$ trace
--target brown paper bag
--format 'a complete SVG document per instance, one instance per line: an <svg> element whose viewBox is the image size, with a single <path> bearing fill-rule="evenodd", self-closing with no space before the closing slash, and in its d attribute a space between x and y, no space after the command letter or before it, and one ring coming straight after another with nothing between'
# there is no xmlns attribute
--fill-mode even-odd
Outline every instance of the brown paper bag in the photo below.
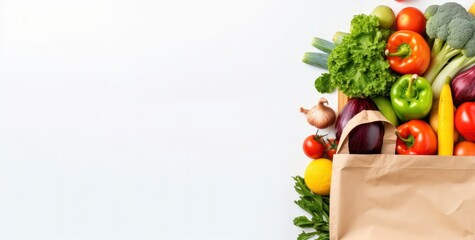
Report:
<svg viewBox="0 0 475 240"><path fill-rule="evenodd" d="M348 154L348 133L356 126L367 122L380 121L387 121L379 112L371 111L363 111L350 120L343 132L338 152L334 157L333 164L330 207L330 230L331 240L387 240L398 239L433 240L442 239L446 240L475 239L475 157L456 157L395 155L395 140L394 127L387 122L382 154L374 155L360 155Z"/></svg>

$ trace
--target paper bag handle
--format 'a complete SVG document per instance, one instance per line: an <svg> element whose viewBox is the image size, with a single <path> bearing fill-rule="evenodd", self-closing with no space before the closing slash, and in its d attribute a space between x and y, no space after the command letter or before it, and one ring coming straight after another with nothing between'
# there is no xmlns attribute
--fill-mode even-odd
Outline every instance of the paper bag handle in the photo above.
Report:
<svg viewBox="0 0 475 240"><path fill-rule="evenodd" d="M344 128L337 148L337 153L344 154L349 154L349 148L348 146L349 138L348 136L351 131L358 126L363 124L381 121L384 125L385 130L383 140L381 152L383 154L395 154L396 142L397 137L395 132L396 130L394 125L388 120L383 116L381 112L373 110L363 110L350 119Z"/></svg>

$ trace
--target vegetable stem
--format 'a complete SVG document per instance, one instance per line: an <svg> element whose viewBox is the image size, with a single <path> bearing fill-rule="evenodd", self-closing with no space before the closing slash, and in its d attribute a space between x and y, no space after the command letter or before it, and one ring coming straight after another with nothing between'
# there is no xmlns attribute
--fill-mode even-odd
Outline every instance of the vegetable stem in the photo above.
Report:
<svg viewBox="0 0 475 240"><path fill-rule="evenodd" d="M445 82L445 83L450 84L450 83L452 79L450 76L447 76Z"/></svg>
<svg viewBox="0 0 475 240"><path fill-rule="evenodd" d="M399 132L400 131L397 131L395 132L398 138L406 144L409 148L413 146L414 142L415 139L413 135L410 135L406 138L402 137Z"/></svg>
<svg viewBox="0 0 475 240"><path fill-rule="evenodd" d="M335 44L331 42L321 38L315 37L312 40L312 46L313 46L318 49L326 53L330 54L333 49L335 48Z"/></svg>
<svg viewBox="0 0 475 240"><path fill-rule="evenodd" d="M397 52L391 53L390 54L388 50L384 51L386 52L384 53L388 56L398 56L402 58L405 58L411 56L412 51L410 45L406 43L402 44L398 47Z"/></svg>
<svg viewBox="0 0 475 240"><path fill-rule="evenodd" d="M462 54L459 54L459 55L455 57L441 70L432 83L432 87L434 94L434 99L439 99L442 87L444 84L448 75L451 78L455 77L458 73L467 67L472 65L475 64L475 57L473 57L469 58Z"/></svg>
<svg viewBox="0 0 475 240"><path fill-rule="evenodd" d="M345 36L349 35L349 33L338 31L334 34L334 35L332 39L332 40L335 45L337 45L341 44L342 41Z"/></svg>
<svg viewBox="0 0 475 240"><path fill-rule="evenodd" d="M329 54L325 53L307 52L305 52L302 61L307 64L314 66L319 67L323 69L328 69L328 60Z"/></svg>
<svg viewBox="0 0 475 240"><path fill-rule="evenodd" d="M406 91L406 98L410 99L415 97L415 92L413 86L414 81L417 79L418 75L416 74L414 74L409 81L409 83L408 87Z"/></svg>

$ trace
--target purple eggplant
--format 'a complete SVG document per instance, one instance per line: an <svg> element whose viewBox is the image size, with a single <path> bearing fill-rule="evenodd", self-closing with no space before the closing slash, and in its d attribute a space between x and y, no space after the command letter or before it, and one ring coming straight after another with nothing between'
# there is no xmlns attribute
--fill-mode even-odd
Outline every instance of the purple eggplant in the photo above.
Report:
<svg viewBox="0 0 475 240"><path fill-rule="evenodd" d="M375 122L373 123L368 123L357 126L349 133L349 148L350 154L380 154L384 135L384 125L380 122ZM338 116L336 121L335 134L337 139L340 139L343 129L351 118L363 110L377 110L377 108L370 98L351 98L344 107Z"/></svg>
<svg viewBox="0 0 475 240"><path fill-rule="evenodd" d="M471 101L475 101L475 66L473 66L468 69L456 75L454 79L451 82L451 88L454 102L455 106L458 106L465 102Z"/></svg>

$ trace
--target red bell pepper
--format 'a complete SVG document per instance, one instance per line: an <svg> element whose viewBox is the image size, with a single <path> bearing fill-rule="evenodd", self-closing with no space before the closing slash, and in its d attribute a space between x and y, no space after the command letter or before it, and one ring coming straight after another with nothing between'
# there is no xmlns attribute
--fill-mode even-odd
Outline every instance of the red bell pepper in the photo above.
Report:
<svg viewBox="0 0 475 240"><path fill-rule="evenodd" d="M396 133L398 137L396 144L396 153L404 155L432 155L437 153L437 137L434 131L431 126L427 123L421 120L411 120L401 125L396 128Z"/></svg>
<svg viewBox="0 0 475 240"><path fill-rule="evenodd" d="M391 69L400 74L415 74L422 75L426 71L429 66L431 57L431 51L427 42L419 33L407 30L400 30L393 33L388 39L385 53Z"/></svg>

